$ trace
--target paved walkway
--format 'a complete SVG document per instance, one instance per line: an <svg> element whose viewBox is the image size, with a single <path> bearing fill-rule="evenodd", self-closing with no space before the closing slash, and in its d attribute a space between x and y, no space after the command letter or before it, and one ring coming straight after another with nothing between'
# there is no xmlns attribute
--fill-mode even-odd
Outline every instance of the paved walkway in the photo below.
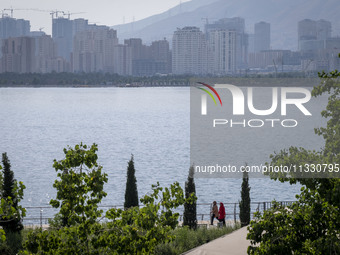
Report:
<svg viewBox="0 0 340 255"><path fill-rule="evenodd" d="M244 227L231 233L225 236L214 240L208 243L198 247L184 254L187 255L246 255L248 246L250 245L250 241L245 239L248 232L246 227Z"/></svg>

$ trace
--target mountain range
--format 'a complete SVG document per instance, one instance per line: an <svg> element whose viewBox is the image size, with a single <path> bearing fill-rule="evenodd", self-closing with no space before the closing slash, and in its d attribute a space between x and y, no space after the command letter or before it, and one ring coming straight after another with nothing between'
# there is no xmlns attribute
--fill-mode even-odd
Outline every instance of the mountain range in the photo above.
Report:
<svg viewBox="0 0 340 255"><path fill-rule="evenodd" d="M271 25L271 49L286 49L297 50L297 22L307 18L317 20L324 19L332 22L333 36L340 36L340 7L339 0L329 0L325 1L317 0L193 0L188 2L182 3L167 11L141 20L130 23L113 26L117 31L120 40L128 38L142 38L144 43L148 43L165 38L171 41L173 33L177 28L182 28L186 26L195 26L200 27L204 32L204 26L207 22L212 23L222 18L241 17L245 19L246 25L246 32L253 33L254 29L254 24L261 21L269 22Z"/></svg>

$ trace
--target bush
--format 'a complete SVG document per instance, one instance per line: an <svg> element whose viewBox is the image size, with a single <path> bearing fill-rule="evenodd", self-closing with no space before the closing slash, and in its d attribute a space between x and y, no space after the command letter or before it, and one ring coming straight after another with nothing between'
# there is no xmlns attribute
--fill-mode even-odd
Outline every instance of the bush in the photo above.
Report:
<svg viewBox="0 0 340 255"><path fill-rule="evenodd" d="M153 193L149 195L145 195L140 201L145 206L139 207L132 207L126 210L112 208L106 212L106 218L108 221L104 224L90 222L87 220L79 224L75 224L71 226L58 228L59 224L57 219L51 222L55 225L47 231L41 231L41 229L35 229L29 233L24 244L25 249L22 254L129 254L153 254L155 248L158 244L168 242L172 240L171 231L177 227L179 214L171 211L184 203L195 200L195 196L185 200L183 191L178 182L174 183L168 188L161 188L158 183L152 186Z"/></svg>
<svg viewBox="0 0 340 255"><path fill-rule="evenodd" d="M171 255L180 254L194 248L209 242L230 233L239 228L239 224L234 227L229 226L222 228L213 228L209 229L203 228L199 228L196 230L189 229L188 227L181 227L174 230L171 235L175 236L172 242L164 243L157 246L154 254L161 255Z"/></svg>
<svg viewBox="0 0 340 255"><path fill-rule="evenodd" d="M49 226L48 228L51 230L57 230L63 227L63 219L61 214L60 213L56 213L54 217L48 220Z"/></svg>
<svg viewBox="0 0 340 255"><path fill-rule="evenodd" d="M14 232L8 231L6 234L6 241L0 243L0 254L13 255L17 254L22 247L22 239L21 232Z"/></svg>

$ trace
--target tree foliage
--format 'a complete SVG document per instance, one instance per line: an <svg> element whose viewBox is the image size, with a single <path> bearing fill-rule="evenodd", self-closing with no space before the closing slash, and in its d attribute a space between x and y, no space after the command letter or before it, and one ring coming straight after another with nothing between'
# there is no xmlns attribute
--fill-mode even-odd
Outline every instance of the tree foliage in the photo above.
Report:
<svg viewBox="0 0 340 255"><path fill-rule="evenodd" d="M106 212L107 222L101 224L97 222L90 224L81 223L68 227L46 231L36 231L29 234L28 239L25 245L26 250L24 254L129 254L152 254L156 246L160 243L168 242L174 238L170 231L174 229L178 224L178 220L179 214L172 211L172 209L182 205L185 201L182 189L178 183L174 183L168 188L163 188L158 185L152 185L152 194L144 196L141 200L143 207L132 207L126 210L113 208ZM193 197L187 199L193 201Z"/></svg>
<svg viewBox="0 0 340 255"><path fill-rule="evenodd" d="M339 80L340 74L337 70L330 73L320 73L322 80L321 84L313 89L312 95L317 96L327 93L329 94L328 103L326 109L320 114L327 119L327 127L322 127L315 130L316 134L322 136L325 141L325 147L320 151L312 151L301 148L292 147L287 150L283 150L279 153L271 155L272 165L281 165L288 166L291 164L305 165L303 164L327 164L333 166L333 171L329 171L324 177L330 178L317 178L321 175L315 174L309 176L283 173L271 175L272 178L278 179L282 182L289 181L292 185L298 182L303 185L300 195L297 196L298 201L289 206L285 207L278 205L267 211L263 215L257 214L255 220L251 222L249 230L248 239L251 239L252 246L248 248L248 254L340 254L340 184L339 173L336 168L340 161L340 84ZM311 178L301 178L303 177L313 177ZM256 243L259 247L255 247Z"/></svg>
<svg viewBox="0 0 340 255"><path fill-rule="evenodd" d="M6 240L6 236L4 230L2 229L0 229L0 246L4 246L2 245L4 244ZM0 175L0 185L2 188L3 184L3 177L1 173ZM0 211L1 215L3 215L3 213L4 215L3 210L1 206ZM2 166L0 164L0 170L2 170ZM1 198L1 202L3 201L2 199L2 195Z"/></svg>
<svg viewBox="0 0 340 255"><path fill-rule="evenodd" d="M80 85L85 86L106 86L104 85L113 86L122 85L135 83L152 85L157 86L164 84L172 86L189 86L191 76L185 75L177 75L157 76L141 77L123 76L114 74L98 72L86 73L71 73L63 72L59 73L55 72L47 73L12 73L8 72L6 73L0 73L0 86L15 86L19 87L26 86L58 86L60 87L73 85L76 86Z"/></svg>
<svg viewBox="0 0 340 255"><path fill-rule="evenodd" d="M241 227L243 227L249 225L250 221L250 215L251 211L250 204L251 201L250 196L250 192L249 181L248 172L243 172L243 180L241 188L241 202L239 203L240 213L239 218L240 216Z"/></svg>
<svg viewBox="0 0 340 255"><path fill-rule="evenodd" d="M1 202L0 215L2 215L0 225L4 227L5 230L14 231L20 231L23 227L21 222L26 213L26 209L19 205L20 201L23 199L25 186L21 181L18 182L14 177L14 173L10 169L10 163L6 153L3 153L3 173L0 172ZM11 222L11 224L7 225L8 224L2 225L3 222ZM6 187L9 183L11 185Z"/></svg>
<svg viewBox="0 0 340 255"><path fill-rule="evenodd" d="M131 158L129 162L128 161L127 174L127 178L125 194L125 200L124 207L127 208L134 207L139 205L138 198L137 181L135 175L134 158L132 154L131 157Z"/></svg>
<svg viewBox="0 0 340 255"><path fill-rule="evenodd" d="M1 198L0 205L0 225L3 229L0 230L0 252L3 254L16 254L21 245L21 230L23 229L22 220L25 216L26 210L19 204L23 197L23 191L25 188L24 184L14 179L14 174L11 168L10 162L6 153L2 153L2 163L3 167L0 166L0 170L2 169L4 171L0 171L0 198Z"/></svg>
<svg viewBox="0 0 340 255"><path fill-rule="evenodd" d="M53 228L46 231L36 230L31 232L28 236L23 254L148 254L152 254L157 244L170 241L173 237L170 233L178 224L179 213L172 211L186 202L194 201L194 196L185 200L182 188L176 182L168 188L161 188L158 183L152 186L152 193L141 198L142 207L131 207L125 210L113 208L105 213L106 222L98 222L103 218L102 212L97 208L97 204L105 194L103 190L103 185L107 180L106 175L101 173L102 168L97 163L97 146L93 145L89 148L85 145L79 144L74 148L65 149L65 159L60 161L53 161L60 180L56 181L54 185L57 189L57 199L50 202L60 210L59 214L64 220L59 228Z"/></svg>
<svg viewBox="0 0 340 255"><path fill-rule="evenodd" d="M53 166L58 173L57 176L60 178L54 181L53 187L57 189L57 195L56 199L51 199L50 204L56 208L60 208L60 214L62 221L62 226L70 226L86 222L91 223L96 222L97 218L101 216L102 211L97 208L102 199L106 194L103 189L104 185L107 181L107 174L102 173L102 166L98 165L96 153L98 149L96 143L89 147L81 143L73 148L64 149L65 159L59 161L55 160Z"/></svg>
<svg viewBox="0 0 340 255"><path fill-rule="evenodd" d="M197 225L197 216L196 201L192 202L188 202L184 204L183 225L187 226L192 229L196 229ZM185 197L188 199L192 196L196 197L196 192L194 178L194 168L192 165L189 169L189 171L188 178L185 184Z"/></svg>
<svg viewBox="0 0 340 255"><path fill-rule="evenodd" d="M15 184L14 174L12 170L11 169L11 165L6 152L2 154L3 173L3 186L2 190L3 194L3 197L9 197L14 198L13 189L13 188Z"/></svg>
<svg viewBox="0 0 340 255"><path fill-rule="evenodd" d="M183 190L177 182L168 187L164 188L160 187L158 183L152 186L152 194L144 196L141 200L143 207L133 207L126 211L118 209L112 209L107 212L106 217L110 220L107 225L109 230L104 233L101 239L102 242L106 241L106 249L113 250L119 254L152 254L156 246L160 243L170 241L173 237L170 233L178 224L179 213L172 210L182 205L186 200L184 197ZM188 199L192 201L192 197ZM131 222L133 224L127 224ZM111 242L106 240L112 240Z"/></svg>
<svg viewBox="0 0 340 255"><path fill-rule="evenodd" d="M3 153L2 156L3 171L2 193L2 198L4 199L4 203L11 207L10 212L13 208L13 213L11 213L12 217L6 216L1 219L0 224L6 232L20 232L23 228L22 222L22 218L18 207L18 203L22 198L23 194L18 194L17 192L20 187L21 183L19 183L19 187L17 186L17 182L14 178L14 174L11 169L11 165L7 155L7 153ZM17 212L16 216L14 212Z"/></svg>

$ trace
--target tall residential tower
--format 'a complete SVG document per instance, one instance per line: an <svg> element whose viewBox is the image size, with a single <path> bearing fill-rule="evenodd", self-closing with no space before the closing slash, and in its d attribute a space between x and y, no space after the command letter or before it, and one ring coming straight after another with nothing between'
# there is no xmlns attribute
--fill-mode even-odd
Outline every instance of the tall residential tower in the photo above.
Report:
<svg viewBox="0 0 340 255"><path fill-rule="evenodd" d="M207 73L208 62L207 59L207 46L206 39L204 35L201 30L197 27L185 27L181 29L179 28L173 33L172 48L172 72L175 74L191 74L202 75Z"/></svg>
<svg viewBox="0 0 340 255"><path fill-rule="evenodd" d="M270 50L270 39L271 41L270 34L270 24L265 22L258 22L260 23L256 23L254 27L254 51L257 52L268 50Z"/></svg>

